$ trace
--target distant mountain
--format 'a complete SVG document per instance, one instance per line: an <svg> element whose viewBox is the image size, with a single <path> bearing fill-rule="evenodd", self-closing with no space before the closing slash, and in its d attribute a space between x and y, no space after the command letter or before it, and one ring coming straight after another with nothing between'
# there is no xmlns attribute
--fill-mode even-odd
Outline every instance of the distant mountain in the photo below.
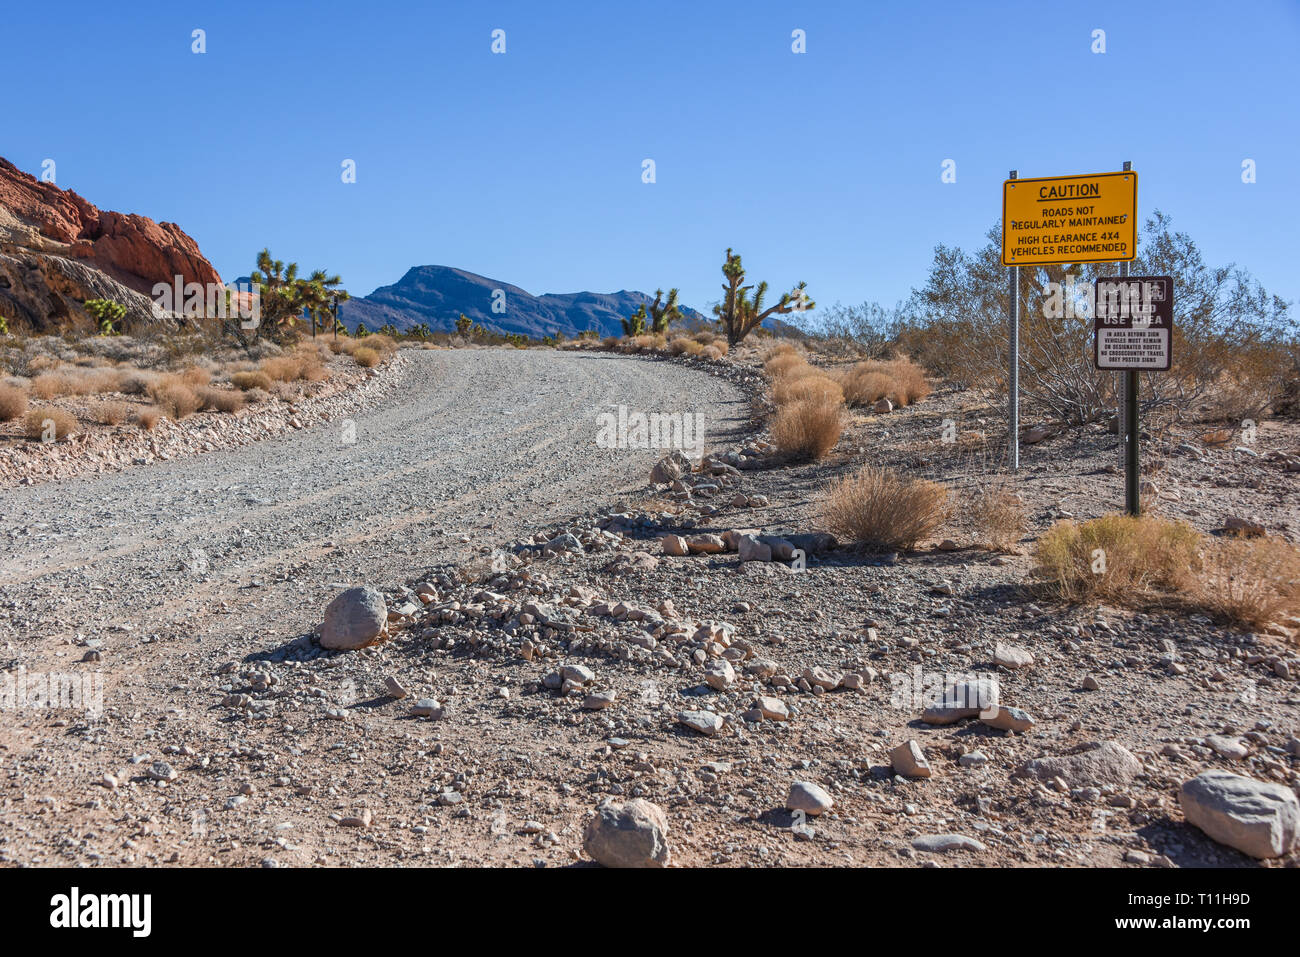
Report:
<svg viewBox="0 0 1300 957"><path fill-rule="evenodd" d="M349 300L340 308L340 318L350 330L360 323L373 331L388 323L403 331L422 322L434 331L452 331L461 312L491 331L519 333L535 338L562 333L569 338L593 328L603 336L623 333L620 320L631 316L642 303L653 302L653 297L641 292L625 290L607 294L588 292L534 295L517 286L452 267L429 265L411 268L396 284L381 287L366 297ZM680 305L680 310L692 322L706 321L705 315ZM494 301L503 303L504 311L493 311Z"/></svg>

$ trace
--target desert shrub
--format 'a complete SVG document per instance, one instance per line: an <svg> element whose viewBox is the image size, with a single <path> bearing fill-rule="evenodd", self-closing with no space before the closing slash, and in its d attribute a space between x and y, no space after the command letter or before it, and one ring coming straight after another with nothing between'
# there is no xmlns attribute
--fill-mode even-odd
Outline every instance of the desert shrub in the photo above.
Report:
<svg viewBox="0 0 1300 957"><path fill-rule="evenodd" d="M726 355L725 351L716 344L712 344L703 347L699 355L703 358L713 360L720 360Z"/></svg>
<svg viewBox="0 0 1300 957"><path fill-rule="evenodd" d="M0 385L0 421L10 421L17 418L28 411L28 402L27 395L21 389L7 385Z"/></svg>
<svg viewBox="0 0 1300 957"><path fill-rule="evenodd" d="M838 383L823 375L815 374L806 376L788 376L777 379L772 386L772 400L779 406L794 401L809 399L816 399L826 403L837 404L844 402L844 392Z"/></svg>
<svg viewBox="0 0 1300 957"><path fill-rule="evenodd" d="M56 408L31 409L25 417L25 431L28 438L45 441L47 435L52 435L55 440L62 441L77 430L77 419L66 411Z"/></svg>
<svg viewBox="0 0 1300 957"><path fill-rule="evenodd" d="M892 470L868 466L834 483L824 496L820 520L826 529L841 538L870 548L909 549L941 527L949 517L949 492L947 488L931 481L905 476Z"/></svg>
<svg viewBox="0 0 1300 957"><path fill-rule="evenodd" d="M197 366L191 365L182 370L179 374L181 381L186 385L192 388L196 388L208 385L211 380L211 375L205 370Z"/></svg>
<svg viewBox="0 0 1300 957"><path fill-rule="evenodd" d="M866 404L873 403L883 397L888 398L897 407L907 406L929 395L931 391L922 368L907 357L885 361L867 360L855 364L843 377L844 392L853 404Z"/></svg>
<svg viewBox="0 0 1300 957"><path fill-rule="evenodd" d="M1256 629L1292 617L1300 616L1300 549L1284 540L1272 537L1250 538L1233 536L1224 539L1208 540L1202 551L1200 573L1194 586L1193 597L1196 604L1207 611L1234 624Z"/></svg>
<svg viewBox="0 0 1300 957"><path fill-rule="evenodd" d="M895 391L897 386L890 377L882 372L864 368L862 364L858 364L843 374L840 381L845 400L851 405L862 406L871 405Z"/></svg>
<svg viewBox="0 0 1300 957"><path fill-rule="evenodd" d="M771 431L773 441L782 453L804 458L820 459L830 452L839 440L843 428L842 405L837 402L811 398L791 402L779 408L772 422Z"/></svg>
<svg viewBox="0 0 1300 957"><path fill-rule="evenodd" d="M156 426L162 414L160 409L155 406L147 406L137 412L136 420L138 425L146 431L152 431Z"/></svg>
<svg viewBox="0 0 1300 957"><path fill-rule="evenodd" d="M1176 593L1189 587L1199 564L1198 551L1201 536L1187 525L1150 516L1109 515L1081 523L1069 521L1056 524L1035 543L1035 573L1049 593L1068 601L1096 600L1124 604L1147 600L1161 592Z"/></svg>
<svg viewBox="0 0 1300 957"><path fill-rule="evenodd" d="M790 372L795 369L809 366L803 356L793 352L783 352L775 354L766 360L764 364L764 370L773 378L777 378Z"/></svg>
<svg viewBox="0 0 1300 957"><path fill-rule="evenodd" d="M632 345L637 349L654 351L663 349L666 345L666 338L661 334L650 333L636 336L631 339Z"/></svg>
<svg viewBox="0 0 1300 957"><path fill-rule="evenodd" d="M374 349L367 347L362 347L355 350L352 355L355 362L360 366L364 368L372 368L378 365L380 361L380 357L379 352Z"/></svg>
<svg viewBox="0 0 1300 957"><path fill-rule="evenodd" d="M314 350L301 352L299 357L300 365L298 375L300 379L311 382L322 381L328 377L328 372L325 367L320 353Z"/></svg>
<svg viewBox="0 0 1300 957"><path fill-rule="evenodd" d="M1027 511L1022 499L1003 483L993 482L982 485L974 491L963 507L984 547L994 551L1004 552L1013 550L1027 530Z"/></svg>
<svg viewBox="0 0 1300 957"><path fill-rule="evenodd" d="M125 403L117 401L106 401L99 404L94 411L95 419L99 424L110 426L118 425L125 421L127 414L127 407Z"/></svg>
<svg viewBox="0 0 1300 957"><path fill-rule="evenodd" d="M688 337L683 336L671 340L668 344L669 352L675 355L683 355L698 356L704 351L704 347L697 341Z"/></svg>
<svg viewBox="0 0 1300 957"><path fill-rule="evenodd" d="M725 337L719 336L706 330L696 334L695 339L702 346L706 349L711 347L716 350L720 357L726 356L729 352L730 347Z"/></svg>
<svg viewBox="0 0 1300 957"><path fill-rule="evenodd" d="M244 391L259 389L265 391L270 391L272 384L272 380L265 372L253 370L232 373L229 377L233 386Z"/></svg>
<svg viewBox="0 0 1300 957"><path fill-rule="evenodd" d="M287 382L296 381L299 377L303 366L299 357L289 356L264 359L260 365L260 371L272 381Z"/></svg>
<svg viewBox="0 0 1300 957"><path fill-rule="evenodd" d="M242 392L217 388L210 386L204 386L199 389L197 393L201 403L201 408L205 410L233 414L244 408L246 400Z"/></svg>
<svg viewBox="0 0 1300 957"><path fill-rule="evenodd" d="M926 378L924 370L907 356L886 361L884 372L895 382L896 405L909 405L930 395L932 390Z"/></svg>
<svg viewBox="0 0 1300 957"><path fill-rule="evenodd" d="M1169 218L1157 210L1144 226L1131 272L1138 275L1171 275L1174 280L1175 311L1172 371L1142 374L1141 392L1144 421L1155 427L1174 422L1192 422L1221 415L1239 419L1268 402L1285 402L1287 377L1295 372L1287 351L1295 347L1296 337L1288 303L1269 294L1245 271L1234 266L1210 267L1189 235L1173 230ZM906 350L931 371L956 385L1006 393L1007 281L1000 260L1000 227L994 226L982 247L972 253L941 245L936 248L928 282L913 294L906 316L895 325L895 347ZM1094 279L1113 272L1109 263L1019 269L1022 337L1020 387L1027 406L1068 425L1099 420L1115 408L1114 374L1093 368L1093 325L1087 300ZM1072 308L1081 299L1086 309Z"/></svg>
<svg viewBox="0 0 1300 957"><path fill-rule="evenodd" d="M146 395L153 380L153 375L137 370L126 370L121 373L118 384L118 391L128 395Z"/></svg>
<svg viewBox="0 0 1300 957"><path fill-rule="evenodd" d="M66 374L57 372L46 372L38 375L32 380L31 389L32 394L38 398L48 400L68 393L70 389L70 380Z"/></svg>
<svg viewBox="0 0 1300 957"><path fill-rule="evenodd" d="M195 391L182 383L175 381L164 381L151 388L150 395L156 405L173 421L178 421L199 410L202 403Z"/></svg>

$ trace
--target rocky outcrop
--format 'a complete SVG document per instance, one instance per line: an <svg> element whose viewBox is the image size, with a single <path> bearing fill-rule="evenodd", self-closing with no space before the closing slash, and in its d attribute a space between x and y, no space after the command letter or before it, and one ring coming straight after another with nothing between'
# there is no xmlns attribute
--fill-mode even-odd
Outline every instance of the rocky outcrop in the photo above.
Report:
<svg viewBox="0 0 1300 957"><path fill-rule="evenodd" d="M150 298L113 279L105 273L82 262L55 255L45 255L31 252L11 254L0 252L0 314L16 329L15 321L39 333L56 331L63 327L91 321L81 305L89 299L109 299L127 307L126 322L133 326L148 326L156 322Z"/></svg>
<svg viewBox="0 0 1300 957"><path fill-rule="evenodd" d="M140 322L153 322L148 299L156 282L172 285L178 275L184 282L221 283L219 274L201 253L196 242L174 223L158 223L144 216L100 210L76 193L38 180L0 157L0 315L30 327L35 332L52 332L69 322L87 320L80 304L90 298L109 298L128 306L128 317Z"/></svg>

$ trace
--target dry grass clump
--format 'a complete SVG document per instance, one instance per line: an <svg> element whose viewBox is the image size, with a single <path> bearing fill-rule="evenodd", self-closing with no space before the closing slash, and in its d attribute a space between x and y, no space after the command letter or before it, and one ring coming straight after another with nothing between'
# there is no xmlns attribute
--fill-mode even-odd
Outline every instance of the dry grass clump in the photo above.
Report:
<svg viewBox="0 0 1300 957"><path fill-rule="evenodd" d="M95 420L101 425L114 426L121 424L126 419L128 408L125 403L118 401L106 401L99 404L94 411Z"/></svg>
<svg viewBox="0 0 1300 957"><path fill-rule="evenodd" d="M185 368L179 373L179 377L182 383L192 388L196 389L200 387L206 386L211 382L211 377L210 373L200 367L191 365Z"/></svg>
<svg viewBox="0 0 1300 957"><path fill-rule="evenodd" d="M247 402L244 395L241 391L227 390L209 386L205 386L196 391L203 410L232 414L242 410Z"/></svg>
<svg viewBox="0 0 1300 957"><path fill-rule="evenodd" d="M656 333L649 333L636 336L630 340L633 347L640 350L646 350L655 351L665 349L667 341L664 335Z"/></svg>
<svg viewBox="0 0 1300 957"><path fill-rule="evenodd" d="M802 356L793 352L783 352L772 355L764 362L764 369L772 379L780 378L799 368L811 368Z"/></svg>
<svg viewBox="0 0 1300 957"><path fill-rule="evenodd" d="M266 373L256 370L233 372L229 377L231 384L238 389L246 391L257 389L268 391L272 388L272 380Z"/></svg>
<svg viewBox="0 0 1300 957"><path fill-rule="evenodd" d="M821 521L828 530L839 537L871 548L892 549L909 549L941 527L950 515L950 496L947 487L931 481L908 477L889 469L867 466L831 485L822 504Z"/></svg>
<svg viewBox="0 0 1300 957"><path fill-rule="evenodd" d="M297 357L289 356L282 356L263 360L260 365L261 372L272 381L284 382L295 381L300 378L301 362Z"/></svg>
<svg viewBox="0 0 1300 957"><path fill-rule="evenodd" d="M907 406L928 396L932 391L925 377L924 370L909 358L903 357L887 361L869 360L857 363L843 375L841 380L847 400L854 405L872 404L882 398L888 398L895 407Z"/></svg>
<svg viewBox="0 0 1300 957"><path fill-rule="evenodd" d="M27 413L25 421L25 430L27 437L45 442L50 441L62 441L75 432L78 424L76 418L65 411L55 408L33 409Z"/></svg>
<svg viewBox="0 0 1300 957"><path fill-rule="evenodd" d="M849 404L857 406L868 406L887 396L897 388L894 382L886 373L865 368L860 363L842 374L840 381L845 398Z"/></svg>
<svg viewBox="0 0 1300 957"><path fill-rule="evenodd" d="M28 409L28 401L26 393L20 389L9 385L0 385L0 422L13 420L26 413Z"/></svg>
<svg viewBox="0 0 1300 957"><path fill-rule="evenodd" d="M62 373L52 372L40 373L32 379L31 392L36 397L46 401L67 393L70 383L69 377Z"/></svg>
<svg viewBox="0 0 1300 957"><path fill-rule="evenodd" d="M843 428L842 403L816 398L807 398L791 402L779 408L772 422L771 431L773 441L782 453L803 458L821 459L838 443Z"/></svg>
<svg viewBox="0 0 1300 957"><path fill-rule="evenodd" d="M173 421L178 421L199 410L203 403L196 392L177 378L172 376L163 376L150 388L149 393L155 404Z"/></svg>
<svg viewBox="0 0 1300 957"><path fill-rule="evenodd" d="M1035 572L1050 593L1069 601L1099 600L1123 605L1148 599L1160 592L1176 594L1184 591L1194 582L1201 536L1187 524L1146 516L1109 515L1081 523L1067 521L1056 524L1040 538L1035 547Z"/></svg>
<svg viewBox="0 0 1300 957"><path fill-rule="evenodd" d="M667 349L673 355L684 355L696 356L701 354L705 347L697 341L687 336L678 336L668 340Z"/></svg>
<svg viewBox="0 0 1300 957"><path fill-rule="evenodd" d="M136 370L130 370L122 372L118 384L118 391L128 395L146 395L154 377L147 373Z"/></svg>
<svg viewBox="0 0 1300 957"><path fill-rule="evenodd" d="M160 409L155 406L149 406L142 409L137 412L136 421L141 428L147 431L152 431L156 426L162 414Z"/></svg>
<svg viewBox="0 0 1300 957"><path fill-rule="evenodd" d="M367 347L361 347L353 351L352 357L357 364L364 368L372 368L378 365L380 361L380 356L377 350Z"/></svg>
<svg viewBox="0 0 1300 957"><path fill-rule="evenodd" d="M1272 537L1250 538L1233 536L1223 539L1209 541L1202 552L1200 573L1195 583L1192 597L1196 604L1210 613L1239 625L1254 628L1300 616L1300 549L1284 540Z"/></svg>
<svg viewBox="0 0 1300 957"><path fill-rule="evenodd" d="M963 507L981 540L984 547L996 552L1010 552L1015 550L1018 543L1027 530L1027 510L1021 498L1002 483L990 483L979 487Z"/></svg>
<svg viewBox="0 0 1300 957"><path fill-rule="evenodd" d="M807 399L817 399L827 403L838 404L844 402L844 394L840 385L828 377L818 374L809 375L791 375L778 378L774 383L772 389L773 402L779 406L795 401Z"/></svg>

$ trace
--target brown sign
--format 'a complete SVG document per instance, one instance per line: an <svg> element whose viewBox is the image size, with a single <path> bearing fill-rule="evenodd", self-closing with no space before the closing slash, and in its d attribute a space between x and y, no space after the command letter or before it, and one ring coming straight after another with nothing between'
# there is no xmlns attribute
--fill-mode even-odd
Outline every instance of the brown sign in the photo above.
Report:
<svg viewBox="0 0 1300 957"><path fill-rule="evenodd" d="M1170 370L1173 323L1173 284L1170 276L1102 277L1095 282L1094 326L1095 330L1094 360L1096 368L1108 370L1134 369L1152 371Z"/></svg>

